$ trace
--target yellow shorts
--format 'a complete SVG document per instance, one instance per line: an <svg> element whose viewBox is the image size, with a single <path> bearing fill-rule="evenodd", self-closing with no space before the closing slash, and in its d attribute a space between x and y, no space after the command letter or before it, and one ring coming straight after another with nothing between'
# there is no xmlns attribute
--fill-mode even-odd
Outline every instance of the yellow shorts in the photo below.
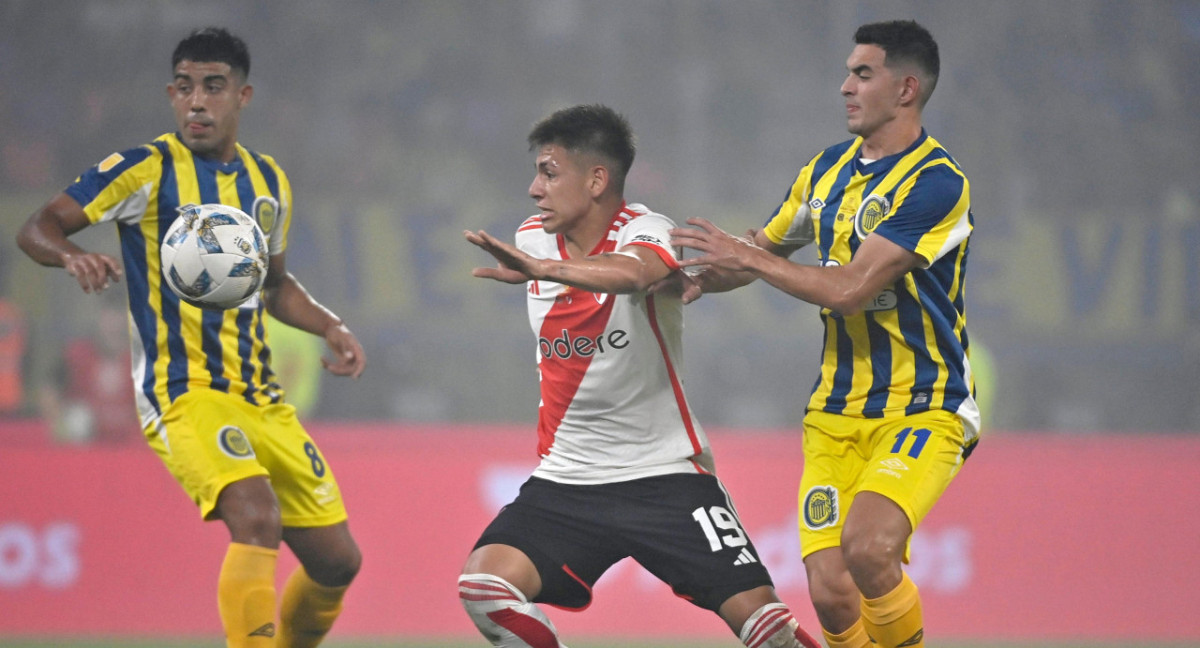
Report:
<svg viewBox="0 0 1200 648"><path fill-rule="evenodd" d="M942 410L933 410L899 418L879 419L856 418L816 411L805 415L803 447L804 464L799 493L799 525L802 557L822 549L840 546L843 523L857 493L867 491L879 493L898 504L907 516L914 531L944 492L962 465L964 446L964 425L955 414Z"/></svg>
<svg viewBox="0 0 1200 648"><path fill-rule="evenodd" d="M219 494L229 484L249 477L268 476L278 500L283 525L291 527L327 526L346 520L347 514L333 473L311 438L298 421L293 406L285 404L254 406L238 396L212 390L196 389L185 394L168 406L160 422L147 428L145 434L150 445L198 507L204 520L212 519Z"/></svg>

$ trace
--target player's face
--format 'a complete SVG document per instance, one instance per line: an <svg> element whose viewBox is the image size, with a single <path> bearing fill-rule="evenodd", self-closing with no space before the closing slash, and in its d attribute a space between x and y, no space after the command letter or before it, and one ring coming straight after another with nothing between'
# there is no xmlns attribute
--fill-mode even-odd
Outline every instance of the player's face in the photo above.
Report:
<svg viewBox="0 0 1200 648"><path fill-rule="evenodd" d="M878 46L860 44L855 47L847 62L848 75L841 87L841 93L844 98L849 132L866 138L897 116L904 87L903 78L885 66L886 52Z"/></svg>
<svg viewBox="0 0 1200 648"><path fill-rule="evenodd" d="M556 144L549 144L540 148L535 159L536 176L529 188L529 194L541 211L542 226L545 231L552 234L567 233L587 215L594 198L594 179L581 159L566 149Z"/></svg>
<svg viewBox="0 0 1200 648"><path fill-rule="evenodd" d="M194 153L228 162L232 160L235 152L240 111L248 104L252 95L252 88L225 63L183 60L176 66L173 81L166 89L175 115L179 134L184 144Z"/></svg>

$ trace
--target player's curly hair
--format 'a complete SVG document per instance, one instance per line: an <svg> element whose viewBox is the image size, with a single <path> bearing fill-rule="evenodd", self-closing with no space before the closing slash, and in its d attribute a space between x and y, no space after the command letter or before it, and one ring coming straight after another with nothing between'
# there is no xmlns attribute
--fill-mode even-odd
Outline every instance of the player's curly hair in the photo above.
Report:
<svg viewBox="0 0 1200 648"><path fill-rule="evenodd" d="M197 62L216 62L228 64L232 70L240 74L243 79L248 78L250 70L250 57L247 45L243 40L221 27L206 27L194 30L177 45L172 56L172 71L176 68L181 61L186 60Z"/></svg>
<svg viewBox="0 0 1200 648"><path fill-rule="evenodd" d="M549 144L556 144L572 152L595 154L610 160L614 165L612 171L616 190L623 191L625 178L633 162L636 152L635 137L626 118L611 108L600 104L574 106L559 110L535 124L527 139L531 151Z"/></svg>
<svg viewBox="0 0 1200 648"><path fill-rule="evenodd" d="M931 34L926 28L912 20L897 20L865 24L859 27L854 35L854 43L859 44L876 45L886 52L885 63L890 67L900 64L911 64L916 66L923 76L921 106L926 103L936 86L940 71L940 59L938 46Z"/></svg>

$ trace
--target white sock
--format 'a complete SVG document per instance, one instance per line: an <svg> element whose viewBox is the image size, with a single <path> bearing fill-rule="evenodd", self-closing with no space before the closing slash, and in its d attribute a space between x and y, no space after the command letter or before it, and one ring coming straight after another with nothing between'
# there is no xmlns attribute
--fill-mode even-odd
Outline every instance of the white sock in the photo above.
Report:
<svg viewBox="0 0 1200 648"><path fill-rule="evenodd" d="M820 645L802 630L787 606L782 603L770 603L757 610L744 624L739 637L748 648L820 648Z"/></svg>
<svg viewBox="0 0 1200 648"><path fill-rule="evenodd" d="M460 601L468 614L482 634L495 646L502 648L566 648L558 639L556 630L547 616L535 605L529 602L519 590L500 577L488 574L463 574L458 579Z"/></svg>

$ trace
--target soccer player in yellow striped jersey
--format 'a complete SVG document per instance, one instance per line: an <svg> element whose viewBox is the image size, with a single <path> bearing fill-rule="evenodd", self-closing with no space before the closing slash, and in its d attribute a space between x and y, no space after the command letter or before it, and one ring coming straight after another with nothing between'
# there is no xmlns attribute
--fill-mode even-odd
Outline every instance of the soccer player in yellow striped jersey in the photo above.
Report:
<svg viewBox="0 0 1200 648"><path fill-rule="evenodd" d="M331 470L272 377L265 314L324 339L332 354L324 366L336 375L359 377L366 358L356 337L335 314L313 299L286 267L285 253L292 212L291 189L286 175L271 157L249 150L237 142L239 117L254 93L248 81L250 61L246 43L222 28L196 29L179 43L172 56L172 80L166 91L179 128L146 145L113 154L88 171L29 218L17 236L21 249L42 265L64 268L86 293L103 291L124 275L128 285L134 387L147 441L208 520L220 519L232 537L218 579L218 606L229 647L316 646L340 613L343 594L360 567L361 554L348 528L346 511ZM159 259L161 240L183 204L223 203L254 215L268 238L269 266L262 293L240 307L224 311L201 310L179 300L163 280ZM89 225L115 221L119 233L123 264L111 256L82 249L68 237ZM275 570L280 542L286 542L300 563L277 598Z"/></svg>
<svg viewBox="0 0 1200 648"><path fill-rule="evenodd" d="M903 569L912 532L948 486L979 437L979 417L968 355L965 307L965 273L972 222L968 181L956 161L923 129L921 113L936 84L940 66L937 44L925 28L909 20L864 25L857 30L841 90L852 140L824 149L800 171L785 200L762 229L737 238L698 218L672 231L673 243L699 250L701 254L680 264L703 268L695 277L685 278L685 301L744 285L759 278L795 297L822 307L825 339L822 365L804 419L804 465L799 494L801 545L813 602L830 648L924 646L924 625L918 590ZM796 249L811 244L816 248L818 265L801 265L787 259Z"/></svg>

